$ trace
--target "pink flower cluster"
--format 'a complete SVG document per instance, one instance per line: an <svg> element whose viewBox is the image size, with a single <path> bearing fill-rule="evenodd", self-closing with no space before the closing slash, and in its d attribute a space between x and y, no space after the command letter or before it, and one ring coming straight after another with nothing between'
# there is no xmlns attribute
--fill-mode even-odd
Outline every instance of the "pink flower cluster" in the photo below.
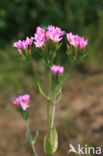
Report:
<svg viewBox="0 0 103 156"><path fill-rule="evenodd" d="M37 27L36 32L34 36L35 41L34 42L34 43L36 47L40 47L44 46L45 42L50 39L55 42L58 42L62 40L62 36L66 33L59 28L60 27L55 27L51 25L49 25L47 29L47 30L40 27Z"/></svg>
<svg viewBox="0 0 103 156"><path fill-rule="evenodd" d="M57 76L61 75L64 71L64 67L58 65L54 65L51 67L51 71L53 76L57 75Z"/></svg>
<svg viewBox="0 0 103 156"><path fill-rule="evenodd" d="M88 40L84 40L84 37L81 37L77 35L73 35L70 31L70 33L67 33L67 39L71 45L73 45L75 47L79 47L79 49L84 48L88 45Z"/></svg>
<svg viewBox="0 0 103 156"><path fill-rule="evenodd" d="M33 41L34 38L32 37L28 38L30 37L26 37L26 40L20 41L22 40L19 40L13 44L14 45L12 46L17 48L17 52L21 55L22 55L22 50L24 50L28 49L28 54L32 53L31 52L31 50L29 48L30 45L32 45Z"/></svg>
<svg viewBox="0 0 103 156"><path fill-rule="evenodd" d="M28 104L30 99L30 95L29 94L25 94L25 95L20 96L16 98L13 102L13 105L17 107L20 106L21 106L22 110L25 111L26 111L26 109L30 107Z"/></svg>

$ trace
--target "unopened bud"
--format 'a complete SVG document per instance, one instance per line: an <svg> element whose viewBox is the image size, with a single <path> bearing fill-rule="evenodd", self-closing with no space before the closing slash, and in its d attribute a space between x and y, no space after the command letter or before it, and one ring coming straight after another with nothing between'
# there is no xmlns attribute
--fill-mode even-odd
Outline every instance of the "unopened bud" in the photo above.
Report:
<svg viewBox="0 0 103 156"><path fill-rule="evenodd" d="M17 52L21 55L22 55L22 51L19 49L17 49Z"/></svg>
<svg viewBox="0 0 103 156"><path fill-rule="evenodd" d="M28 49L28 53L30 56L31 53L31 49Z"/></svg>
<svg viewBox="0 0 103 156"><path fill-rule="evenodd" d="M83 49L83 53L87 52L85 51L87 50Z"/></svg>
<svg viewBox="0 0 103 156"><path fill-rule="evenodd" d="M69 44L67 44L67 49L69 49Z"/></svg>

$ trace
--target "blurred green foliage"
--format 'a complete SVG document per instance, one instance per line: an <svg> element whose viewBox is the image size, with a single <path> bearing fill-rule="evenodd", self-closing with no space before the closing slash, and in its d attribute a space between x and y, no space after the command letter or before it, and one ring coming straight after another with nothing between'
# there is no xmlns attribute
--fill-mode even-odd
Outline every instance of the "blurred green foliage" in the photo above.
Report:
<svg viewBox="0 0 103 156"><path fill-rule="evenodd" d="M1 0L0 3L0 40L1 46L4 45L10 41L14 39L24 38L27 35L32 35L35 31L36 26L40 25L44 26L50 24L59 26L63 29L67 31L71 31L75 33L79 33L80 35L84 35L88 33L89 37L91 37L91 38L94 43L94 39L98 40L99 39L100 40L96 42L100 42L101 36L103 37L103 31L101 31L101 30L103 23L103 1L101 0L49 0L19 0L5 0L7 1Z"/></svg>
<svg viewBox="0 0 103 156"><path fill-rule="evenodd" d="M0 55L0 82L4 81L6 78L8 72L8 78L9 82L15 83L15 81L20 78L18 78L18 71L14 70L19 66L20 68L20 63L19 65L13 61L15 56L16 51L12 48L12 44L14 40L15 41L19 39L24 39L27 35L29 36L34 34L35 30L38 25L42 26L53 25L61 27L62 29L67 31L68 32L72 31L73 33L77 33L82 36L82 35L89 39L89 43L88 47L90 56L90 64L94 65L94 66L98 64L98 62L101 67L102 65L103 56L102 52L103 44L102 45L103 39L103 0L9 0L3 1L5 0L0 0ZM63 54L63 48L60 56L59 54L57 58L62 58L64 62L66 62L66 58ZM12 70L12 72L11 73L8 71ZM12 66L15 64L16 67ZM11 47L11 49L9 48L7 47ZM9 64L9 66L6 65Z"/></svg>

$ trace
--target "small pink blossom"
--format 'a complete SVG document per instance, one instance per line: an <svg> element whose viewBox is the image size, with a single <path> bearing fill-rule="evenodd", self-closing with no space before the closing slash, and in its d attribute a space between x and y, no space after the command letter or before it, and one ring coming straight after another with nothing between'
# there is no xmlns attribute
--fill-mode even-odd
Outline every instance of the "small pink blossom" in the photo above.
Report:
<svg viewBox="0 0 103 156"><path fill-rule="evenodd" d="M45 41L46 39L45 40L45 35L43 34L35 34L35 38L34 36L35 41Z"/></svg>
<svg viewBox="0 0 103 156"><path fill-rule="evenodd" d="M22 42L23 41L19 40L13 44L13 47L15 47L19 49L23 48L22 47Z"/></svg>
<svg viewBox="0 0 103 156"><path fill-rule="evenodd" d="M82 38L81 36L79 39L79 44L80 48L85 48L88 44L88 40L84 40L83 36Z"/></svg>
<svg viewBox="0 0 103 156"><path fill-rule="evenodd" d="M38 40L35 42L34 42L36 47L40 47L44 46L44 43L46 42Z"/></svg>
<svg viewBox="0 0 103 156"><path fill-rule="evenodd" d="M51 25L48 25L48 31L53 32L55 29L55 27Z"/></svg>
<svg viewBox="0 0 103 156"><path fill-rule="evenodd" d="M48 31L46 33L46 38L47 40L50 39L54 41L54 42L58 42L62 40L62 36L66 33L59 28L60 27L55 27L51 25L48 26Z"/></svg>
<svg viewBox="0 0 103 156"><path fill-rule="evenodd" d="M32 37L28 38L30 37L26 37L26 44L28 45L32 45L34 38Z"/></svg>
<svg viewBox="0 0 103 156"><path fill-rule="evenodd" d="M36 29L36 33L39 34L45 34L45 30L42 28L38 26Z"/></svg>
<svg viewBox="0 0 103 156"><path fill-rule="evenodd" d="M47 40L51 38L51 33L52 32L48 31L46 33L46 38Z"/></svg>
<svg viewBox="0 0 103 156"><path fill-rule="evenodd" d="M36 47L40 47L44 46L45 42L50 39L51 40L55 42L58 42L62 40L62 36L66 33L59 28L60 27L55 27L51 25L50 25L46 28L48 29L44 29L40 27L37 27L36 32L34 36L35 41L34 42L34 43Z"/></svg>
<svg viewBox="0 0 103 156"><path fill-rule="evenodd" d="M66 34L68 42L73 46L75 47L79 47L79 49L84 48L88 45L88 40L84 40L84 37L81 37L77 35L73 35L70 31L70 33L67 33L67 36Z"/></svg>
<svg viewBox="0 0 103 156"><path fill-rule="evenodd" d="M26 109L30 107L28 103L29 103L30 97L30 95L29 94L25 94L25 95L20 96L16 98L13 102L13 105L17 107L20 106L21 106L22 110L24 111L28 110Z"/></svg>
<svg viewBox="0 0 103 156"><path fill-rule="evenodd" d="M62 74L64 71L64 67L58 65L54 65L51 67L51 71L53 76L58 75L58 76Z"/></svg>
<svg viewBox="0 0 103 156"><path fill-rule="evenodd" d="M58 33L61 37L62 36L65 34L65 31L62 31L61 28L57 27L56 28L57 35Z"/></svg>
<svg viewBox="0 0 103 156"><path fill-rule="evenodd" d="M34 41L35 39L34 43L36 47L40 47L44 46L44 45L46 38L45 34L46 34L44 29L40 27L37 27L36 32L34 36Z"/></svg>
<svg viewBox="0 0 103 156"><path fill-rule="evenodd" d="M74 46L74 47L78 47L79 43L79 36L78 35L74 35L71 33L67 33L67 38L70 44Z"/></svg>
<svg viewBox="0 0 103 156"><path fill-rule="evenodd" d="M28 38L30 37L26 37L26 40L20 41L22 40L19 40L13 44L14 45L12 46L17 48L17 52L21 55L22 55L22 50L24 50L28 49L28 54L32 54L30 53L30 49L29 46L32 45L34 38L32 37Z"/></svg>
<svg viewBox="0 0 103 156"><path fill-rule="evenodd" d="M67 33L66 35L67 37L67 41L68 39L69 43L71 43L74 37L72 33L70 32L71 33Z"/></svg>
<svg viewBox="0 0 103 156"><path fill-rule="evenodd" d="M28 47L28 45L26 41L24 39L22 42L22 49L27 49Z"/></svg>
<svg viewBox="0 0 103 156"><path fill-rule="evenodd" d="M59 36L59 34L51 34L51 38L49 38L55 42L58 42L62 40L62 37Z"/></svg>

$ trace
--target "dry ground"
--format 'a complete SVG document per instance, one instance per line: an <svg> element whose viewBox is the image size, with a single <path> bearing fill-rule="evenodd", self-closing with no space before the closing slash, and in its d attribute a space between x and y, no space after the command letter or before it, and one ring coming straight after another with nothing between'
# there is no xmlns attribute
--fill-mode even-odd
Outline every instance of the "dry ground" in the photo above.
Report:
<svg viewBox="0 0 103 156"><path fill-rule="evenodd" d="M103 147L103 74L90 75L86 75L75 72L73 77L71 77L63 89L63 97L61 101L57 106L55 127L57 128L59 136L59 146L58 151L53 156L68 156L69 145L70 143L75 145L75 147L77 143L84 145L86 144L90 146L99 146ZM0 96L0 156L32 156L32 152L31 148L27 142L25 138L25 127L24 122L18 112L16 112L10 102L12 100L12 96L8 97L1 93ZM46 114L46 102L43 97L40 96L37 90L32 92L31 109L29 123L33 134L38 127L39 131L39 138L36 144L37 151L39 156L45 156L43 149L43 138L47 131ZM70 156L74 156L72 153Z"/></svg>

